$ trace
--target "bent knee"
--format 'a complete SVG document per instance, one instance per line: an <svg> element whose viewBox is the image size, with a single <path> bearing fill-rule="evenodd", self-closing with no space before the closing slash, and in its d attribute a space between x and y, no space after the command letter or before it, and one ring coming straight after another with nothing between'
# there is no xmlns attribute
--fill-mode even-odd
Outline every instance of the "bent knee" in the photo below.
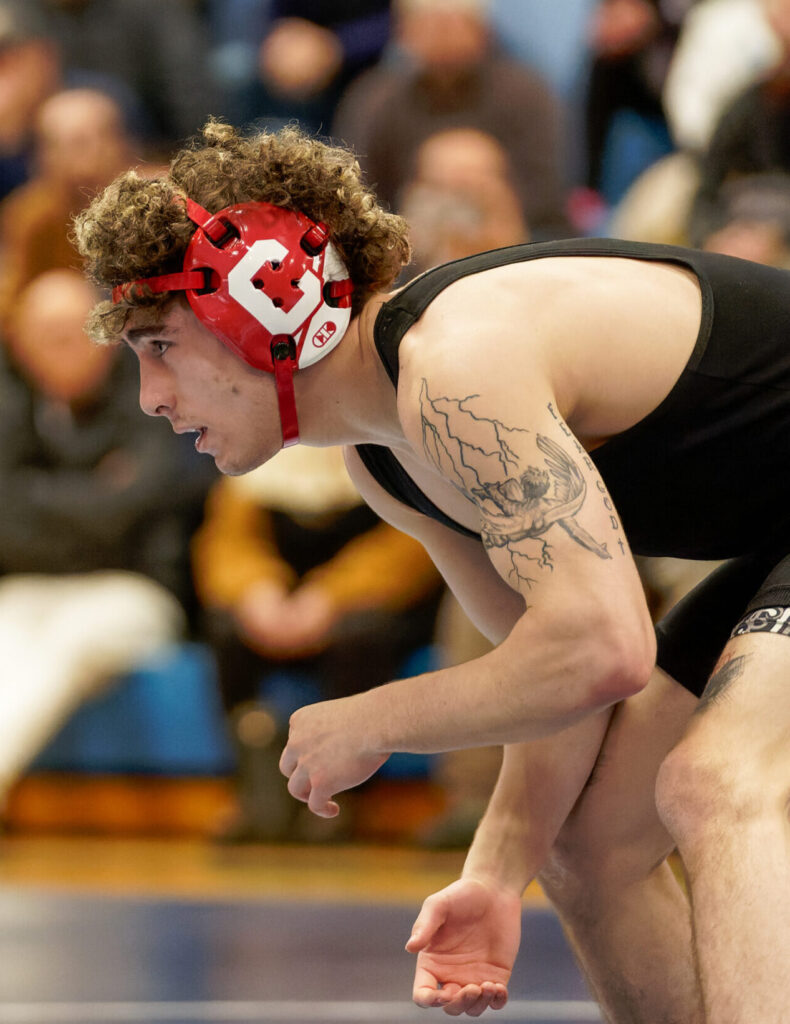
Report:
<svg viewBox="0 0 790 1024"><path fill-rule="evenodd" d="M730 828L738 828L778 815L786 816L790 786L790 775L778 765L771 765L764 750L746 743L736 746L708 729L699 729L684 738L667 756L659 769L656 785L656 803L660 819L677 844L682 847Z"/></svg>

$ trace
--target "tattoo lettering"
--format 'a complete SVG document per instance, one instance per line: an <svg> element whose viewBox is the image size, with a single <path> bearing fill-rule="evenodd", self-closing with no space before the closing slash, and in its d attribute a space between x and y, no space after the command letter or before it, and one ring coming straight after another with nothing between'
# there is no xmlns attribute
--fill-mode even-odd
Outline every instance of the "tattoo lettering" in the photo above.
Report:
<svg viewBox="0 0 790 1024"><path fill-rule="evenodd" d="M621 533L621 529L620 522L616 514L615 509L605 485L601 479L597 477L596 482L596 487L601 496L603 505L609 516L609 523L611 528L614 532ZM625 554L625 545L622 536L618 536L616 541L620 549L621 554Z"/></svg>
<svg viewBox="0 0 790 1024"><path fill-rule="evenodd" d="M696 712L700 712L711 705L720 703L729 687L743 674L748 656L736 656L720 667L711 677L704 691Z"/></svg>
<svg viewBox="0 0 790 1024"><path fill-rule="evenodd" d="M613 531L621 533L621 525L615 511L612 501L602 480L596 478L596 486L602 497L604 507L609 514L610 525ZM596 466L581 443L574 437L575 445L585 467L591 472L597 472ZM564 423L555 410L552 403L548 403L547 408L550 414L558 423L560 427L564 427ZM626 547L622 536L618 536L616 540L622 555L626 554ZM569 433L566 427L564 432Z"/></svg>
<svg viewBox="0 0 790 1024"><path fill-rule="evenodd" d="M426 453L447 479L451 480L467 498L475 501L482 514L482 538L486 548L506 549L510 558L512 577L531 588L534 581L529 563L535 568L553 570L551 546L545 536L554 525L562 529L577 543L602 559L612 559L606 545L597 541L576 519L586 497L587 486L582 472L561 446L548 437L517 428L509 428L497 420L479 416L471 409L475 394L462 399L431 398L424 380L421 395L423 442ZM519 445L532 436L543 458L541 464L524 464L525 460L519 453Z"/></svg>

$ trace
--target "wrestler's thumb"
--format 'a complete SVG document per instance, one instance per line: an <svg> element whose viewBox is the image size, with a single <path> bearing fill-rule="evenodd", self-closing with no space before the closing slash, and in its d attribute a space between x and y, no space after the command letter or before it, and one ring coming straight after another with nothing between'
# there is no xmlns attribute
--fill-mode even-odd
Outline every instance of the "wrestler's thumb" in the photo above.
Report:
<svg viewBox="0 0 790 1024"><path fill-rule="evenodd" d="M415 953L425 949L442 923L443 917L439 909L439 901L432 896L426 899L420 912L412 928L412 933L405 946L406 951Z"/></svg>

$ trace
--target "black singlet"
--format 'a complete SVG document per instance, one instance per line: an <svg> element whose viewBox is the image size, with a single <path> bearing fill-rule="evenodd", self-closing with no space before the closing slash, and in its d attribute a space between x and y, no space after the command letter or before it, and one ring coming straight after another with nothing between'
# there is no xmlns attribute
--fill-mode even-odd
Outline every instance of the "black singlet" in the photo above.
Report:
<svg viewBox="0 0 790 1024"><path fill-rule="evenodd" d="M603 256L673 263L687 267L697 276L702 292L702 322L694 350L669 395L643 420L589 453L612 495L634 554L717 560L745 556L770 570L787 550L784 539L790 506L790 273L726 256L669 246L599 239L525 244L469 257L429 271L404 288L380 309L374 331L375 344L395 387L398 380L398 348L402 337L443 289L463 277L507 264L565 256ZM465 535L477 536L445 515L417 487L388 448L361 444L357 449L370 474L395 498ZM790 578L784 586L790 604Z"/></svg>

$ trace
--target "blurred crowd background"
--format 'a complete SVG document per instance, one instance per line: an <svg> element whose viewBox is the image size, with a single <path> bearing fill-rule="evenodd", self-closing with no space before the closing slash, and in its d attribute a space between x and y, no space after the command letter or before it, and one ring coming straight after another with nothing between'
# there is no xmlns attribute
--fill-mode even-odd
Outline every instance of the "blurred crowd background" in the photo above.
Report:
<svg viewBox="0 0 790 1024"><path fill-rule="evenodd" d="M361 503L335 450L292 448L246 478L224 479L165 423L145 418L137 407L136 372L127 351L92 347L81 327L97 295L82 277L69 234L71 217L124 168L159 175L173 152L213 114L254 130L298 122L308 132L350 146L382 202L409 218L416 254L403 279L446 260L518 242L577 236L609 236L706 248L778 266L790 265L790 0L223 0L0 0L0 821L5 829L198 834L208 842L392 840L445 848L467 843L497 771L498 752L490 749L431 758L396 755L375 779L347 797L337 822L319 822L288 797L276 765L293 708L476 656L487 647L450 598L420 545L382 523ZM640 564L650 605L658 617L709 567L664 560Z"/></svg>

